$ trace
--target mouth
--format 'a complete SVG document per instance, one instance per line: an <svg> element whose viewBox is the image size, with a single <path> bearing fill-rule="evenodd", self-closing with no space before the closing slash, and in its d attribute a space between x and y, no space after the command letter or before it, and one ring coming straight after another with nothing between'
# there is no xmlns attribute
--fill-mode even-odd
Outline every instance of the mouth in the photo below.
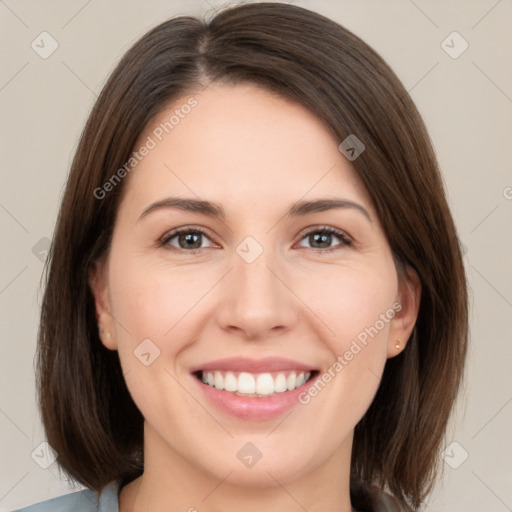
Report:
<svg viewBox="0 0 512 512"><path fill-rule="evenodd" d="M299 370L266 372L262 373L255 373L240 371L206 370L198 370L192 374L204 384L211 387L228 392L241 397L261 398L274 396L281 393L285 393L300 388L318 375L318 370L304 371Z"/></svg>
<svg viewBox="0 0 512 512"><path fill-rule="evenodd" d="M269 358L257 360L242 358L232 358L207 363L190 369L190 373L209 403L221 412L246 420L261 421L278 417L299 404L299 396L320 374L319 369L292 360L279 358Z"/></svg>

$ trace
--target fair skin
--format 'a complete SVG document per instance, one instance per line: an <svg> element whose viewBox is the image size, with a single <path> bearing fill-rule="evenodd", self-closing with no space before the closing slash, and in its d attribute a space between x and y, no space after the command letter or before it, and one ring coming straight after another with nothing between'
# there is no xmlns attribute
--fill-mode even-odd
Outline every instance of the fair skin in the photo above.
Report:
<svg viewBox="0 0 512 512"><path fill-rule="evenodd" d="M112 335L101 339L107 348L118 351L128 389L144 417L145 473L120 491L120 512L227 511L352 512L349 491L350 460L354 428L373 401L387 359L398 355L411 333L419 307L420 286L415 272L410 272L410 281L399 282L388 243L370 197L351 164L338 150L338 142L321 122L303 106L275 96L253 85L213 85L193 95L199 104L137 165L128 178L117 216L110 251L91 276L99 327ZM323 389L306 404L297 403L285 414L262 420L240 418L218 408L201 390L203 385L189 370L206 362L237 356L258 359L269 356L289 358L326 372L365 328L372 326L396 302L402 307ZM172 196L209 200L224 207L224 220L200 213L161 207L138 219L150 204ZM295 216L284 216L289 207L298 200L344 198L365 208L369 218L357 207L338 208ZM141 135L137 147L192 94L188 94L157 115ZM177 235L162 246L156 243L173 229L192 226L206 232L188 242ZM161 354L147 367L133 352L148 337ZM250 235L264 251L249 264L236 248ZM243 464L236 453L250 441L262 455L251 468ZM313 235L326 225L344 233L352 243L348 245L335 234L316 242ZM394 347L398 339L403 340L401 349Z"/></svg>

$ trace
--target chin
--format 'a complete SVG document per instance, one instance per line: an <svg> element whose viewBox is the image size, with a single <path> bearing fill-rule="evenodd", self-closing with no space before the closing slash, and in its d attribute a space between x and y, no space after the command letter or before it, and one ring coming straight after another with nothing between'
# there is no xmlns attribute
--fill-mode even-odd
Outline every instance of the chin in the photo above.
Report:
<svg viewBox="0 0 512 512"><path fill-rule="evenodd" d="M204 467L205 471L213 475L220 481L227 477L227 482L233 485L252 487L261 487L274 486L278 483L284 485L297 479L311 472L322 463L321 451L308 446L306 454L304 449L298 449L295 442L292 447L277 443L273 443L261 436L261 440L256 436L242 436L230 440L231 449L227 448L213 454L206 460L197 461L196 467L200 466Z"/></svg>

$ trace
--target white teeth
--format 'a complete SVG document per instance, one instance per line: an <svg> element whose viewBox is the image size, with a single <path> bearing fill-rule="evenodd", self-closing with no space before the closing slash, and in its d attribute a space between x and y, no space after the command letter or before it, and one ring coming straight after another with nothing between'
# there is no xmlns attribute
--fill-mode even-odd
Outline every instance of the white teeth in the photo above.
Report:
<svg viewBox="0 0 512 512"><path fill-rule="evenodd" d="M220 389L220 390L224 389L224 380L223 376L220 372L216 371L214 375L214 384L215 388Z"/></svg>
<svg viewBox="0 0 512 512"><path fill-rule="evenodd" d="M299 372L291 371L287 378L284 372L276 374L267 373L253 374L246 372L240 372L237 377L233 372L213 371L202 372L201 377L202 382L217 389L235 393L239 395L266 396L293 390L301 386L310 379L311 372Z"/></svg>
<svg viewBox="0 0 512 512"><path fill-rule="evenodd" d="M290 391L294 389L295 389L296 380L296 376L295 372L293 372L288 376L287 383L287 389Z"/></svg>
<svg viewBox="0 0 512 512"><path fill-rule="evenodd" d="M285 375L281 373L277 375L277 376L274 380L274 391L277 393L287 391L287 383Z"/></svg>
<svg viewBox="0 0 512 512"><path fill-rule="evenodd" d="M232 392L237 391L238 387L237 386L237 379L232 372L228 372L225 374L224 383L224 389L227 391Z"/></svg>
<svg viewBox="0 0 512 512"><path fill-rule="evenodd" d="M274 393L274 380L269 373L259 374L256 381L256 387L255 392L258 394L268 395Z"/></svg>
<svg viewBox="0 0 512 512"><path fill-rule="evenodd" d="M237 389L240 393L244 393L251 394L255 393L255 379L253 375L245 372L241 372L238 377L238 382Z"/></svg>

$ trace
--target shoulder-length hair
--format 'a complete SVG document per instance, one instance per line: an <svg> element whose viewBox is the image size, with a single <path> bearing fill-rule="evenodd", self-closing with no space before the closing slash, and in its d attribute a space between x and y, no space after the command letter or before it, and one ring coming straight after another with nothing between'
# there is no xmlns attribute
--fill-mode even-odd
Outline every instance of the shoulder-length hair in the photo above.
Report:
<svg viewBox="0 0 512 512"><path fill-rule="evenodd" d="M143 472L143 418L128 392L116 351L108 351L99 340L93 297L87 280L92 267L109 249L116 212L126 180L121 180L106 194L97 193L130 158L136 140L150 120L169 103L214 81L256 84L305 106L324 122L340 143L353 134L365 144L365 150L351 163L373 199L397 265L399 279L407 279L404 269L409 265L418 273L422 287L421 305L413 333L401 354L388 360L376 398L355 428L352 458L351 497L356 506L371 487L389 490L405 507L417 508L431 491L438 475L439 453L463 376L468 334L467 287L460 246L430 139L412 99L392 70L377 53L353 33L324 16L297 6L266 2L226 8L209 20L185 16L174 17L153 29L132 46L109 77L88 118L71 167L44 275L45 286L38 337L37 376L40 410L48 441L58 454L58 464L71 478L97 491L116 478L127 484Z"/></svg>

